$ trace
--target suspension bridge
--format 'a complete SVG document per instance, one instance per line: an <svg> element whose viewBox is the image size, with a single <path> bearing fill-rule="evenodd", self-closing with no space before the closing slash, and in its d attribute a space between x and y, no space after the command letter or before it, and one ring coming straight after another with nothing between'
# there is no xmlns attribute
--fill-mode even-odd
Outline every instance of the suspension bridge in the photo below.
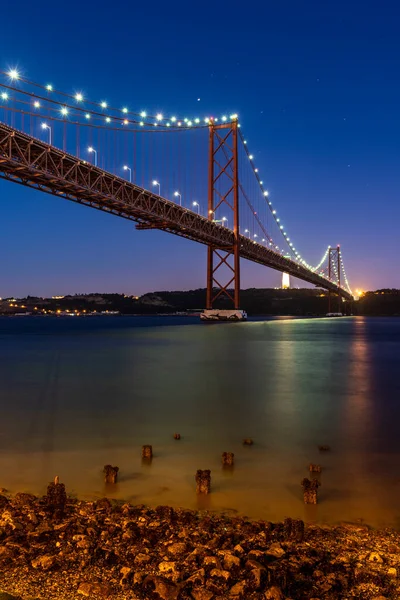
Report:
<svg viewBox="0 0 400 600"><path fill-rule="evenodd" d="M181 117L177 115L151 114L144 110L110 106L106 100L89 100L80 91L69 95L50 84L40 84L25 77L16 70L0 72L0 177L57 196L136 222L137 230L158 229L207 245L207 309L211 311L219 298L224 297L235 311L240 311L240 258L246 259L285 273L324 289L338 297L340 307L342 299L351 301L353 297L344 266L341 248L328 247L319 264L313 267L300 253L286 230L265 186L242 131L237 115Z"/></svg>

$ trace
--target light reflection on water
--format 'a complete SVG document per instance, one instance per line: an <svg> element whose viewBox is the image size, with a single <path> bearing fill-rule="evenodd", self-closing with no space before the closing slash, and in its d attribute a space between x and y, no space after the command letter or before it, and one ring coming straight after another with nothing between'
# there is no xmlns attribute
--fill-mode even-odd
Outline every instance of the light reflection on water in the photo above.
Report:
<svg viewBox="0 0 400 600"><path fill-rule="evenodd" d="M123 318L70 320L56 319L0 319L0 398L3 422L0 431L0 485L14 491L44 492L47 482L58 474L70 492L86 498L108 495L154 505L165 503L195 508L224 509L273 520L289 516L331 522L362 519L374 525L398 525L399 463L400 442L397 434L399 415L400 320L354 318L335 319L273 320L224 325L199 325L188 319ZM318 507L304 507L300 484L310 462L321 462L323 469ZM195 497L194 474L199 467L212 469L212 494L206 498ZM105 489L100 471L107 462L120 466L120 480L115 489ZM152 443L155 457L149 466L141 463L141 444ZM236 464L233 470L221 469L221 452L234 451ZM250 448L241 446L243 437L254 437L255 445ZM330 444L333 452L320 455L317 445ZM172 440L175 430L183 435L180 441Z"/></svg>

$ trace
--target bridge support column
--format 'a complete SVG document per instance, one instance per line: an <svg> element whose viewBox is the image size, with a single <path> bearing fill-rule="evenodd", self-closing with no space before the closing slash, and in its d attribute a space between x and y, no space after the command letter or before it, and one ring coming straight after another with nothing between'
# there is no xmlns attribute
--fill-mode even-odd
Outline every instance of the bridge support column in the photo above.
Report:
<svg viewBox="0 0 400 600"><path fill-rule="evenodd" d="M208 246L207 267L207 294L206 307L209 311L214 308L214 304L217 299L224 297L228 300L232 308L238 311L240 307L240 258L239 235L239 193L238 160L238 124L235 120L229 123L216 125L212 121L209 127L209 162L208 185L208 219L233 229L234 235L233 245L220 247Z"/></svg>

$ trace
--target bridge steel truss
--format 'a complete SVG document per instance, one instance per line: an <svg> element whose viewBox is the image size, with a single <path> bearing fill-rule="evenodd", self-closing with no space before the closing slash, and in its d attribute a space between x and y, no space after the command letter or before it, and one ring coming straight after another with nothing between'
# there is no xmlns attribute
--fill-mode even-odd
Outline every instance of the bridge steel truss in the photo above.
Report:
<svg viewBox="0 0 400 600"><path fill-rule="evenodd" d="M136 222L139 229L157 228L207 245L215 251L231 253L233 248L238 248L238 252L241 257L277 270L286 272L293 276L340 295L348 300L354 299L348 292L296 262L284 257L238 233L224 226L136 185L116 176L78 158L4 124L0 122L0 177L63 198ZM238 284L235 288L238 294Z"/></svg>
<svg viewBox="0 0 400 600"><path fill-rule="evenodd" d="M333 274L337 279L338 285L338 312L340 313L342 309L341 304L342 304L341 297L342 295L340 286L341 278L341 250L339 245L335 248L329 247L328 256L328 277L331 278ZM328 312L331 313L331 290L329 290L328 297Z"/></svg>
<svg viewBox="0 0 400 600"><path fill-rule="evenodd" d="M209 163L208 186L208 220L214 223L216 210L222 206L227 210L231 224L233 221L233 237L231 246L222 248L218 245L208 245L207 265L207 290L206 309L212 309L214 303L221 295L226 297L233 302L235 310L240 308L240 250L239 227L238 135L237 120L233 122L221 125L211 124L209 128ZM233 285L233 297L231 291Z"/></svg>

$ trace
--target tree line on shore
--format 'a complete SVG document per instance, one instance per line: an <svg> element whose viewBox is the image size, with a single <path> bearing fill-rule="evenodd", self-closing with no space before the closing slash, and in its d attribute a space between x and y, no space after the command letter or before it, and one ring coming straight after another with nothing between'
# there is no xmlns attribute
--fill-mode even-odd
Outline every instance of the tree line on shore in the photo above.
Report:
<svg viewBox="0 0 400 600"><path fill-rule="evenodd" d="M98 293L69 295L61 297L49 298L28 297L20 299L3 299L0 303L0 314L12 314L24 312L35 314L58 314L65 311L84 313L117 311L121 314L173 314L177 312L200 312L206 306L206 289L197 289L188 291L163 291L146 294L140 297L121 294ZM331 295L330 308L328 291L316 288L288 289L261 289L251 288L241 291L241 307L250 315L284 315L305 316L324 315L329 312L341 312L345 314L372 315L400 315L400 289L385 289L367 292L358 300L352 303L339 301L337 296ZM228 299L221 297L214 308L231 308Z"/></svg>

